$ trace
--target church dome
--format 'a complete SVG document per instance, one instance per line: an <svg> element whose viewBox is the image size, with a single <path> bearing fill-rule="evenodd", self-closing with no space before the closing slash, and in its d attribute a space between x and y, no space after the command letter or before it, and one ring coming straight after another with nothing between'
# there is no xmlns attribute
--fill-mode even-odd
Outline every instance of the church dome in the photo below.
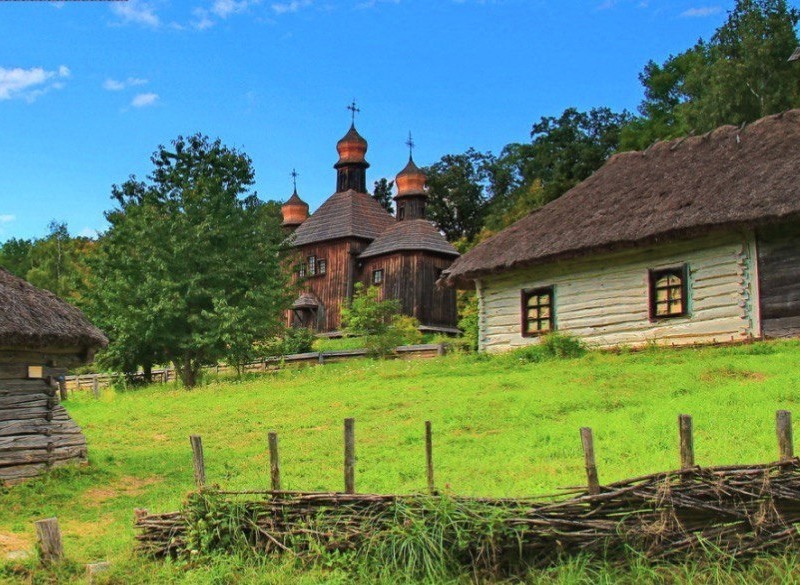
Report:
<svg viewBox="0 0 800 585"><path fill-rule="evenodd" d="M398 192L396 197L400 197L412 195L426 195L425 187L426 183L426 177L422 170L418 168L410 156L409 161L405 168L396 176L396 183Z"/></svg>
<svg viewBox="0 0 800 585"><path fill-rule="evenodd" d="M351 163L366 163L365 157L368 147L368 143L357 131L354 125L353 124L347 134L337 143L337 150L339 154L339 160L336 166Z"/></svg>
<svg viewBox="0 0 800 585"><path fill-rule="evenodd" d="M301 199L295 190L292 196L282 205L281 210L283 221L282 225L286 227L296 227L302 224L309 216L309 205Z"/></svg>

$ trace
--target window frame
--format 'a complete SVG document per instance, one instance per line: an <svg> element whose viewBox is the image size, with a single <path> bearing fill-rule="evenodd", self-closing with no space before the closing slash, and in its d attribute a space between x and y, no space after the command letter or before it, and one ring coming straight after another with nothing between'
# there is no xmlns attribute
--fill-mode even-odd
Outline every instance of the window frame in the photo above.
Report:
<svg viewBox="0 0 800 585"><path fill-rule="evenodd" d="M324 258L321 258L317 259L317 273L319 276L323 276L327 274L327 260Z"/></svg>
<svg viewBox="0 0 800 585"><path fill-rule="evenodd" d="M307 264L308 268L307 271L309 276L312 277L317 275L317 259L315 255L307 256Z"/></svg>
<svg viewBox="0 0 800 585"><path fill-rule="evenodd" d="M651 269L648 270L648 297L649 317L651 322L681 318L690 316L689 299L689 285L688 281L689 273L689 265L685 263L680 265L663 268ZM665 276L675 276L680 279L681 309L681 313L676 313L664 315L659 315L657 310L658 302L657 294L659 290L665 290L669 288L676 288L675 286L660 288L657 287L657 282Z"/></svg>
<svg viewBox="0 0 800 585"><path fill-rule="evenodd" d="M382 286L385 280L385 273L383 268L381 268L372 270L372 277L371 281L373 286ZM380 280L376 281L376 275L380 273Z"/></svg>
<svg viewBox="0 0 800 585"><path fill-rule="evenodd" d="M525 289L521 290L521 329L522 337L527 338L534 338L543 336L556 331L557 327L555 305L555 285ZM549 316L546 320L550 321L550 328L547 330L529 330L531 319L528 318L529 302L532 297L540 297L546 294L549 295L550 302L547 305L537 304L537 308L547 307L550 311ZM540 324L544 320L540 317L535 320Z"/></svg>

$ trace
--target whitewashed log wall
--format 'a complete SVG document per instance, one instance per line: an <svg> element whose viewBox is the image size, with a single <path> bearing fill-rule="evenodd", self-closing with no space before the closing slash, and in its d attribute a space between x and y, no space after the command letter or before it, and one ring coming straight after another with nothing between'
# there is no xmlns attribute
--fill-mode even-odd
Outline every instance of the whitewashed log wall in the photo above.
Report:
<svg viewBox="0 0 800 585"><path fill-rule="evenodd" d="M599 348L620 345L640 346L648 343L669 344L687 344L743 340L760 334L755 237L750 233L725 233L685 242L650 246L620 253L599 255L486 277L477 283L480 311L480 348L491 353L540 342L539 338L524 338L521 334L521 291L525 289L555 286L555 318L558 331L583 338L590 346ZM689 316L652 322L649 317L649 270L682 265L689 264Z"/></svg>
<svg viewBox="0 0 800 585"><path fill-rule="evenodd" d="M71 461L85 461L87 456L86 440L78 426L59 403L57 386L50 379L28 379L28 364L36 366L36 362L17 360L0 352L0 484L11 484L38 475L55 466Z"/></svg>

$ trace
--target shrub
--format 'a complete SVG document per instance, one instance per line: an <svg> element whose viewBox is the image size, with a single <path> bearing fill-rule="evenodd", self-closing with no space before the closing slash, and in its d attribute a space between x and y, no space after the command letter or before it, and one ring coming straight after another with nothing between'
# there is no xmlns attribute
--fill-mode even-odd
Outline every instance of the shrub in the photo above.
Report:
<svg viewBox="0 0 800 585"><path fill-rule="evenodd" d="M460 311L460 319L457 326L463 331L465 344L474 351L478 351L479 339L479 314L477 297L473 296L465 302Z"/></svg>
<svg viewBox="0 0 800 585"><path fill-rule="evenodd" d="M573 336L556 333L550 333L542 338L542 348L547 356L557 358L573 358L580 357L586 353L586 346L584 342L578 338Z"/></svg>
<svg viewBox="0 0 800 585"><path fill-rule="evenodd" d="M355 285L355 293L348 307L342 308L342 319L347 335L363 337L365 347L372 356L387 356L393 353L396 347L405 343L417 343L422 338L418 331L419 324L416 319L400 314L401 306L399 301L395 299L379 300L380 290L376 287L365 288L361 282Z"/></svg>
<svg viewBox="0 0 800 585"><path fill-rule="evenodd" d="M265 344L262 348L263 355L270 356L281 356L311 352L315 339L315 335L310 329L302 328L287 328L280 337L277 337Z"/></svg>

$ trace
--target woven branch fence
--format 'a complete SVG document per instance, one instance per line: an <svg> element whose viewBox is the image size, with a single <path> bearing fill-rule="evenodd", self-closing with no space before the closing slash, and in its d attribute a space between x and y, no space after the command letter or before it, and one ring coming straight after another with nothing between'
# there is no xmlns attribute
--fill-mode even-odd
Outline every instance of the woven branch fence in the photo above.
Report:
<svg viewBox="0 0 800 585"><path fill-rule="evenodd" d="M153 515L139 509L135 518L139 551L158 557L182 555L198 548L196 529L199 521L207 521L221 505L236 514L226 514L239 538L255 552L312 556L321 550L370 553L371 548L419 520L429 525L440 522L444 539L449 541L457 561L470 571L509 572L515 568L546 565L565 555L587 553L623 558L632 549L655 559L679 558L693 551L718 551L740 559L798 544L800 523L800 461L793 456L791 414L780 410L776 416L780 461L769 464L702 468L694 465L691 417L679 416L681 469L603 485L599 484L590 429L581 429L588 485L550 498L464 498L439 495L434 488L430 422L426 424L426 459L430 494L415 496L356 494L354 479L354 439L352 418L345 424L345 493L306 493L281 491L276 434L270 433L272 491L229 492L206 488L201 438L192 437L198 491L190 495L184 511ZM221 539L211 545L224 549Z"/></svg>

